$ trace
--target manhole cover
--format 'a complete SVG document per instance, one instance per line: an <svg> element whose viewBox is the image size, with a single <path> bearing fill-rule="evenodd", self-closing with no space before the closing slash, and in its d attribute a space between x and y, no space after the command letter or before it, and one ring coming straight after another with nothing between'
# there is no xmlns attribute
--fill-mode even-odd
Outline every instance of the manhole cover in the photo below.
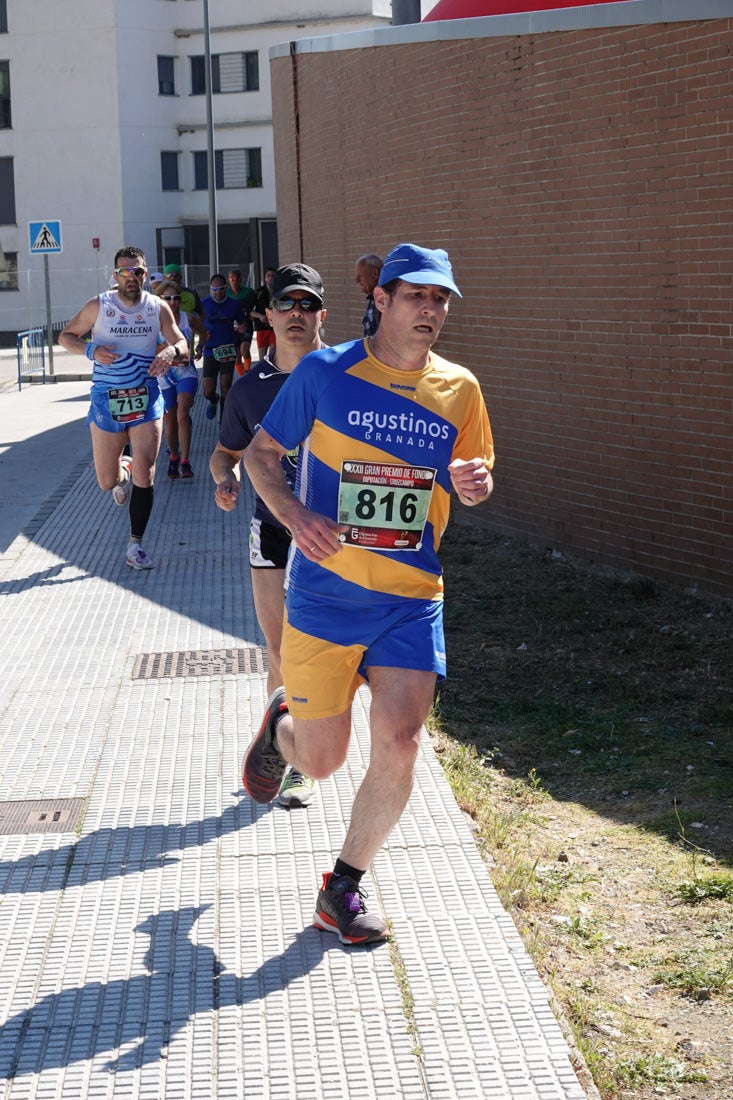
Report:
<svg viewBox="0 0 733 1100"><path fill-rule="evenodd" d="M262 647L246 647L203 651L176 651L165 653L142 654L137 657L132 674L132 679L150 679L172 677L215 676L225 674L261 675L267 673L268 666L266 652Z"/></svg>
<svg viewBox="0 0 733 1100"><path fill-rule="evenodd" d="M82 816L87 799L79 798L67 799L38 800L26 801L0 801L0 834L4 835L17 834L74 832Z"/></svg>

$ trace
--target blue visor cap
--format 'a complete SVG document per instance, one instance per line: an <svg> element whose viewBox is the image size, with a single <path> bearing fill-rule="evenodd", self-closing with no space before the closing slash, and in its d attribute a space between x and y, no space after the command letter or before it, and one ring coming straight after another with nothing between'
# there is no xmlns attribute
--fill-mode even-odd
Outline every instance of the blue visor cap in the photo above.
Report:
<svg viewBox="0 0 733 1100"><path fill-rule="evenodd" d="M442 249L430 250L411 243L404 243L395 247L387 256L381 271L378 285L383 286L397 278L409 283L423 285L435 285L443 287L462 297L453 277L453 271L446 251Z"/></svg>

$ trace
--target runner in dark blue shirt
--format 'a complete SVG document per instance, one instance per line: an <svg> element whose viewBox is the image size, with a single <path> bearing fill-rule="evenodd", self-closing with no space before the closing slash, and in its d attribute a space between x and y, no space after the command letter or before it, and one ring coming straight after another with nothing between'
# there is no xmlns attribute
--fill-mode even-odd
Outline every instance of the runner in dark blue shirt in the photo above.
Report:
<svg viewBox="0 0 733 1100"><path fill-rule="evenodd" d="M200 341L196 351L196 359L203 355L203 394L208 403L206 415L209 420L216 416L217 405L221 402L222 409L232 383L239 343L246 326L246 315L242 303L227 296L227 281L222 274L214 274L210 284L211 294L202 300L203 323L208 332L208 338L202 347ZM218 378L220 395L216 392Z"/></svg>
<svg viewBox="0 0 733 1100"><path fill-rule="evenodd" d="M327 315L322 301L324 292L320 276L314 269L302 264L291 264L278 269L272 282L272 306L266 307L278 341L230 391L222 419L218 444L210 460L210 470L216 486L215 501L225 512L234 510L241 487L240 463L243 453L254 437L272 403L303 356L322 347L320 328ZM283 622L285 570L292 537L258 495L250 525L250 567L257 617L266 641L268 656L268 695L281 685L280 640ZM304 805L311 799L314 787L313 780L292 768L285 777L279 792L279 801L287 806ZM283 456L282 465L289 484L294 490L298 451L297 447L292 453Z"/></svg>

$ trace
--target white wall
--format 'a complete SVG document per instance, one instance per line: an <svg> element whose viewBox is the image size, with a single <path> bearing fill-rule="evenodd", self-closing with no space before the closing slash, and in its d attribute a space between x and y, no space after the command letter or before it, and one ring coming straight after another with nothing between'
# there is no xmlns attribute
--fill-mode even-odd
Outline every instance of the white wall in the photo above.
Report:
<svg viewBox="0 0 733 1100"><path fill-rule="evenodd" d="M0 36L0 56L10 61L12 131L0 130L0 156L13 156L17 227L0 226L0 243L5 251L17 251L21 292L0 292L0 329L27 326L37 314L37 298L43 307L42 258L29 256L28 221L45 218L62 220L64 254L49 259L52 271L61 262L66 269L65 282L77 267L93 264L92 229L106 224L121 232L121 212L118 189L112 185L120 170L114 42L114 21L111 5L87 0L75 0L79 15L72 22L54 0L34 0L33 5L11 0L8 4L8 34ZM74 301L73 287L65 289L54 276L58 296ZM109 79L98 79L101 72L109 73Z"/></svg>
<svg viewBox="0 0 733 1100"><path fill-rule="evenodd" d="M0 35L0 59L10 61L12 130L0 130L0 156L14 158L16 226L0 225L0 248L18 253L19 291L0 290L0 331L24 329L45 323L43 257L29 255L28 221L47 218L62 222L63 253L49 256L54 321L66 320L90 297L106 286L116 248L125 243L138 244L155 264L156 227L208 222L208 193L193 190L193 150L206 150L206 97L189 95L189 56L204 53L202 0L8 0L8 34ZM218 223L275 217L276 210L268 51L275 43L386 24L373 13L384 8L384 0L215 0L210 4L212 53L259 50L260 91L213 96L216 148L262 148L263 188L217 191ZM179 151L179 192L161 191L160 151ZM158 95L157 55L176 56L176 96ZM98 253L92 246L93 237L101 240Z"/></svg>

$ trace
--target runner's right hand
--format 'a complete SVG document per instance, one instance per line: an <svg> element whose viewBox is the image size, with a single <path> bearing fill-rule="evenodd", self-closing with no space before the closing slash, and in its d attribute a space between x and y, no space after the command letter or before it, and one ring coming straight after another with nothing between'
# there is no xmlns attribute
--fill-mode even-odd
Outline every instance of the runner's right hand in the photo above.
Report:
<svg viewBox="0 0 733 1100"><path fill-rule="evenodd" d="M235 478L221 482L217 485L215 491L215 502L219 508L228 512L232 511L236 506L239 494L241 490L241 485Z"/></svg>

